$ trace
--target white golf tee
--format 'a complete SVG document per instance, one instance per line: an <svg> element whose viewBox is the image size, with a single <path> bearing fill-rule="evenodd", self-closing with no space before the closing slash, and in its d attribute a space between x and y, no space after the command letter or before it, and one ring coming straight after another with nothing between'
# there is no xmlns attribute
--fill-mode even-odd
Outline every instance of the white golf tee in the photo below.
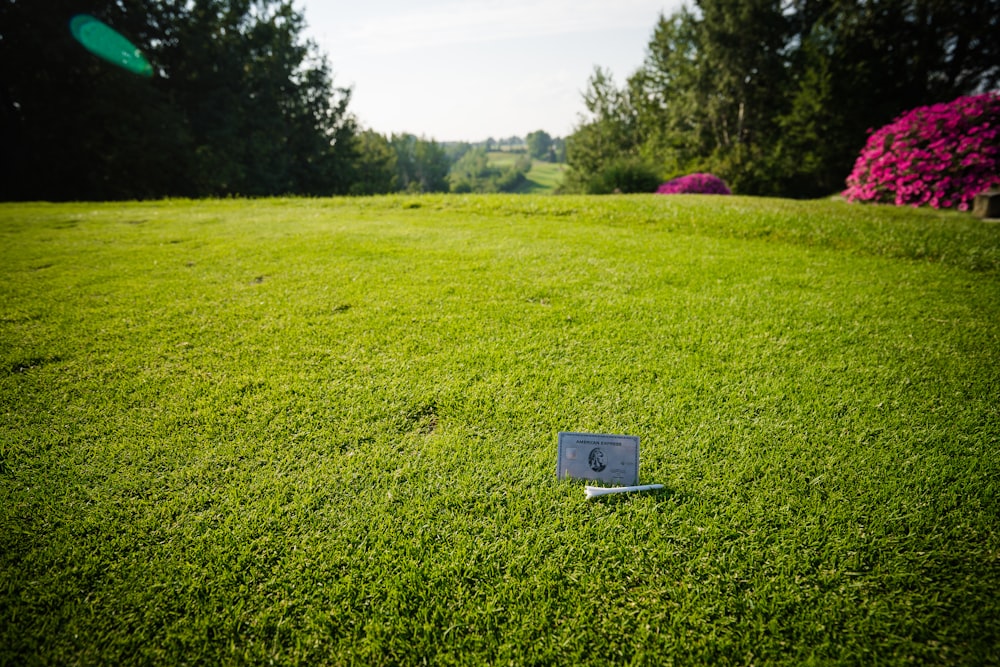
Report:
<svg viewBox="0 0 1000 667"><path fill-rule="evenodd" d="M611 494L644 491L659 489L665 488L662 484L650 484L646 485L631 486L615 487L598 487L586 486L585 491L587 499L591 499L599 496Z"/></svg>

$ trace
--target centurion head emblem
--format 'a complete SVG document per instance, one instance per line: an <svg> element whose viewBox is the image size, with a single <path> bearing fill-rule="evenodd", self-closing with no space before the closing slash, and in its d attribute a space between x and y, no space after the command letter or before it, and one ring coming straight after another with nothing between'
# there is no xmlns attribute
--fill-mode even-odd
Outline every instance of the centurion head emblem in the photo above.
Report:
<svg viewBox="0 0 1000 667"><path fill-rule="evenodd" d="M588 459L589 467L596 472L600 472L604 470L606 466L605 453L599 448L595 448L590 451Z"/></svg>

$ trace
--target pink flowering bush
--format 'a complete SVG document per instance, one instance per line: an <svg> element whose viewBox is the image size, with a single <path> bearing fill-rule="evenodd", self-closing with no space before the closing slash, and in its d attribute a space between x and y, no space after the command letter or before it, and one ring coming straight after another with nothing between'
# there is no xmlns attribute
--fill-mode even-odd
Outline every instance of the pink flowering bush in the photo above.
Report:
<svg viewBox="0 0 1000 667"><path fill-rule="evenodd" d="M659 186L657 194L732 194L730 190L723 180L716 176L706 173L695 173L676 178Z"/></svg>
<svg viewBox="0 0 1000 667"><path fill-rule="evenodd" d="M866 201L967 210L976 194L1000 183L1000 95L992 92L981 95L962 97L948 103L916 108L903 114L890 124L872 133L847 180L847 189L842 193L849 201Z"/></svg>

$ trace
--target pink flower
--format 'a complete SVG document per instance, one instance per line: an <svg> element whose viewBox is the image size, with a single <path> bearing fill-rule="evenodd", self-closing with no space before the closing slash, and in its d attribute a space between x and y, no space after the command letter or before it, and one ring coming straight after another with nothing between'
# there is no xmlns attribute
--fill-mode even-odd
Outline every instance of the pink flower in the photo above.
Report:
<svg viewBox="0 0 1000 667"><path fill-rule="evenodd" d="M843 194L850 201L870 201L891 202L897 205L925 205L966 210L976 194L1000 182L1000 144L997 140L1000 123L1000 95L992 92L981 95L962 97L949 103L917 108L903 114L884 127L869 133L869 138L846 182L847 188Z"/></svg>
<svg viewBox="0 0 1000 667"><path fill-rule="evenodd" d="M730 190L723 180L716 176L706 173L695 173L676 178L661 185L657 190L657 194L731 194Z"/></svg>

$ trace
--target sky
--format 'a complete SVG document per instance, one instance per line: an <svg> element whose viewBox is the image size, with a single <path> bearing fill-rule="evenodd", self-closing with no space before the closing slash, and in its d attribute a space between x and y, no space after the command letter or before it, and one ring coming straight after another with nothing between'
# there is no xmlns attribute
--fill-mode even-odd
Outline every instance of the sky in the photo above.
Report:
<svg viewBox="0 0 1000 667"><path fill-rule="evenodd" d="M555 137L569 136L586 110L581 96L596 65L611 71L619 85L644 62L645 51L660 14L669 15L682 5L682 0L297 0L296 5L307 21L306 37L315 41L331 63L335 86L353 89L349 108L363 127L386 135L405 132L439 141L479 141L525 135L540 129Z"/></svg>

